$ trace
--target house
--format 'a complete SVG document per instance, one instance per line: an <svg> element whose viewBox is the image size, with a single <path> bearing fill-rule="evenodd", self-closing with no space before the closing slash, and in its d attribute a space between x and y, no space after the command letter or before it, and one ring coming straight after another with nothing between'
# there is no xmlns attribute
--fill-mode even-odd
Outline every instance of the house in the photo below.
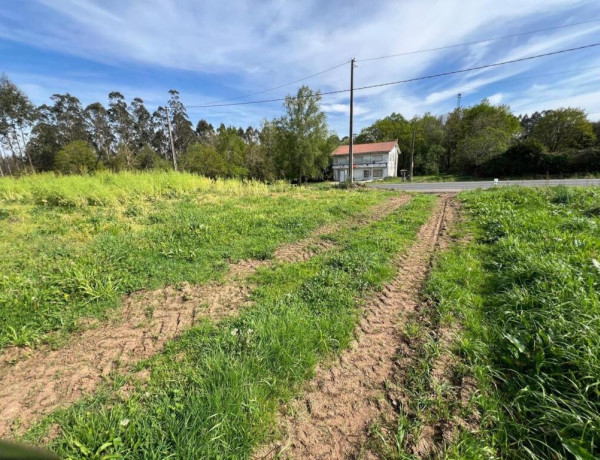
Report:
<svg viewBox="0 0 600 460"><path fill-rule="evenodd" d="M391 142L386 142L362 144L354 144L353 148L354 180L359 181L367 181L381 179L387 177L397 177L398 158L400 153L397 141ZM349 145L344 145L339 147L332 153L333 157L333 165L334 181L343 182L348 179Z"/></svg>

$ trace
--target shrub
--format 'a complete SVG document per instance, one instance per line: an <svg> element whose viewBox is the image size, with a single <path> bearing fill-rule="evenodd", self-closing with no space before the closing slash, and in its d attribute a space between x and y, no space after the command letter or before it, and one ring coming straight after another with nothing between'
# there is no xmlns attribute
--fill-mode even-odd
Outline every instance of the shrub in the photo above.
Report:
<svg viewBox="0 0 600 460"><path fill-rule="evenodd" d="M97 169L99 165L94 149L87 141L77 140L79 141L73 141L66 145L57 153L54 164L54 169L64 174L84 174Z"/></svg>

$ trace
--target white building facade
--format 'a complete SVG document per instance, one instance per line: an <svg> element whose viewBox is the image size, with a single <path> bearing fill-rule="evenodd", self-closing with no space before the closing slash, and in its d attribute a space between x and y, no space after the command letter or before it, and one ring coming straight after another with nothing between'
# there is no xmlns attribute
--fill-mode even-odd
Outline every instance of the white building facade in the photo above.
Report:
<svg viewBox="0 0 600 460"><path fill-rule="evenodd" d="M368 181L382 179L388 177L396 177L400 152L397 141L387 142L364 144L355 144L353 147L353 175L355 181ZM333 169L334 181L343 182L348 179L349 154L349 145L339 146L332 154L333 158Z"/></svg>

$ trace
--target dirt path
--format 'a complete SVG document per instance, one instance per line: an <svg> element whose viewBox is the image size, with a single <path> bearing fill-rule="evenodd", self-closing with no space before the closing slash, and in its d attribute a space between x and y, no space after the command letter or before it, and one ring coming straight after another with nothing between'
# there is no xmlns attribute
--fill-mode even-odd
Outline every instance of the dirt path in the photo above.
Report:
<svg viewBox="0 0 600 460"><path fill-rule="evenodd" d="M309 383L307 390L301 398L292 402L281 422L282 432L286 433L284 439L261 449L254 458L341 459L356 456L366 437L369 424L380 416L383 410L389 410L383 400L385 382L393 371L395 355L401 340L402 321L415 310L419 302L419 293L430 267L431 258L437 247L442 230L449 224L454 214L445 212L449 198L443 196L427 223L420 229L416 242L406 255L398 259L398 274L379 296L366 307L365 315L361 321L357 340L351 348L342 354L338 362L331 367L317 369L315 378Z"/></svg>
<svg viewBox="0 0 600 460"><path fill-rule="evenodd" d="M193 325L197 318L203 317L215 320L234 314L249 303L250 285L247 278L260 267L269 265L269 261L243 261L231 266L225 280L197 286L184 285L180 290L173 287L136 293L125 298L121 316L74 335L66 346L55 350L44 347L34 350L23 348L11 348L0 356L0 438L10 437L12 433L21 433L40 417L68 404L91 392L111 373L125 370L131 365L160 351L166 342ZM367 213L340 223L319 228L308 239L282 246L275 254L275 260L287 262L305 260L330 246L318 244L321 235L332 233L342 226L367 224L383 218L410 200L409 195L397 195L370 209Z"/></svg>

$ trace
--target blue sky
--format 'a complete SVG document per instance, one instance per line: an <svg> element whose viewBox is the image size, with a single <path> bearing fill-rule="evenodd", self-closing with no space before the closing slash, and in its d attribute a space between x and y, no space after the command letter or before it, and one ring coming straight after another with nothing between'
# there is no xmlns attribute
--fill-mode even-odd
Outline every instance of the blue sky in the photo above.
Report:
<svg viewBox="0 0 600 460"><path fill-rule="evenodd" d="M183 102L189 106L226 100L290 82L354 58L360 59L437 47L600 19L598 0L491 0L301 1L267 0L256 2L229 0L213 1L169 0L1 0L0 5L0 72L4 72L38 104L48 102L51 94L69 92L86 104L97 101L106 104L109 91L118 90L128 98L141 97L150 109L166 102L170 88L179 89ZM581 107L590 113L590 119L600 120L600 47L449 77L355 92L355 131L395 111L409 117L426 112L445 113L456 106L456 93L463 93L462 105L471 105L486 97L495 103L508 103L516 114L563 106ZM359 63L355 71L355 87L474 66L600 42L600 20L582 25L463 47ZM282 102L217 108L189 108L193 123L202 117L215 125L255 126L282 113ZM347 93L323 97L322 106L327 113L330 127L341 135L347 134L348 98ZM303 82L323 92L349 88L348 64ZM275 98L295 93L300 83L239 101Z"/></svg>

